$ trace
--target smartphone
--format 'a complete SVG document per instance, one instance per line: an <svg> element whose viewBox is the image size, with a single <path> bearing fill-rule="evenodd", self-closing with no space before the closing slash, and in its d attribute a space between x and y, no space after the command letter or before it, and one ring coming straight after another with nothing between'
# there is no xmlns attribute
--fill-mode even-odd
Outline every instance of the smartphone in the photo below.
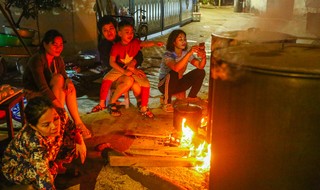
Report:
<svg viewBox="0 0 320 190"><path fill-rule="evenodd" d="M200 44L199 42L199 47L200 49L204 49L205 47L204 48L205 44L206 43L202 42Z"/></svg>

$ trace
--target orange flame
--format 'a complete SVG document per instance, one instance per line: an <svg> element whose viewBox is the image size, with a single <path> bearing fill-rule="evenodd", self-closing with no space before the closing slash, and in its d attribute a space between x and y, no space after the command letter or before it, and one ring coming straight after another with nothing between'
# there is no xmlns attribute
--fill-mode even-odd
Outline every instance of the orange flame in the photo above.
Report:
<svg viewBox="0 0 320 190"><path fill-rule="evenodd" d="M194 167L197 171L202 173L209 172L210 168L211 152L211 144L209 144L205 141L202 143L201 143L196 149L193 143L194 133L191 128L185 125L186 120L187 119L183 118L182 123L182 135L180 145L180 147L189 148L190 152L188 156L189 157L194 157L198 160L203 162L202 165L198 165Z"/></svg>

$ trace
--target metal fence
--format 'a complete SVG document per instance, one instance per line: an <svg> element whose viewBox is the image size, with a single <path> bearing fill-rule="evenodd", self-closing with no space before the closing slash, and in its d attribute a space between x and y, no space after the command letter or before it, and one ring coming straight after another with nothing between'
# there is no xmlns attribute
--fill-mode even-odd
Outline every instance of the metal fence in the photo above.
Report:
<svg viewBox="0 0 320 190"><path fill-rule="evenodd" d="M145 10L146 21L148 24L149 34L151 34L162 31L171 27L184 24L192 21L192 15L193 7L192 0L128 0L118 0L114 2L118 9L118 14L121 14L121 10L127 10L132 13L139 9ZM135 20L135 24L138 25L140 13L138 11L133 15ZM102 5L105 4L103 1L109 1L107 0L100 0Z"/></svg>

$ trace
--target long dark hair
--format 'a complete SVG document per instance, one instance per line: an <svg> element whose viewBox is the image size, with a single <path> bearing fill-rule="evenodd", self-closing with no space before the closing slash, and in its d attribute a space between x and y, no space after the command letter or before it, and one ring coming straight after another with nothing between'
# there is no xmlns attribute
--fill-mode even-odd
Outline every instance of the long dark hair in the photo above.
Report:
<svg viewBox="0 0 320 190"><path fill-rule="evenodd" d="M45 52L45 47L44 49L43 43L50 44L48 43L53 42L56 37L61 37L64 43L65 43L65 41L63 35L58 31L54 29L50 29L52 30L49 30L45 33L43 38L41 42L40 48L40 52Z"/></svg>
<svg viewBox="0 0 320 190"><path fill-rule="evenodd" d="M27 123L32 125L35 126L37 125L40 118L48 109L54 108L54 106L51 101L47 98L46 97L38 96L39 97L35 97L29 100L24 110L24 112L26 119Z"/></svg>
<svg viewBox="0 0 320 190"><path fill-rule="evenodd" d="M180 34L184 34L186 37L186 33L183 30L179 29L175 30L173 30L170 34L167 40L166 46L166 50L173 52L175 48L174 47L174 43L176 39ZM188 49L187 45L184 50L187 50Z"/></svg>

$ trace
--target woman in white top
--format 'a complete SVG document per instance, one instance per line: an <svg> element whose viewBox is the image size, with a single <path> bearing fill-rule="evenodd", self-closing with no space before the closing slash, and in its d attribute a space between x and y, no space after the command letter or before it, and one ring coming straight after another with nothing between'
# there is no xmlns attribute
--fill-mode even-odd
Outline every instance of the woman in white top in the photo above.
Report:
<svg viewBox="0 0 320 190"><path fill-rule="evenodd" d="M171 32L168 38L166 46L166 52L164 53L160 67L159 81L158 88L164 97L164 105L163 109L168 112L173 112L173 107L171 101L172 94L176 94L190 89L187 99L190 101L198 100L197 95L200 90L202 84L205 76L204 68L206 63L206 54L204 46L194 45L188 51L186 33L182 30L178 29ZM193 65L196 68L185 74L185 72L189 63ZM198 58L193 57L193 53L197 53Z"/></svg>

